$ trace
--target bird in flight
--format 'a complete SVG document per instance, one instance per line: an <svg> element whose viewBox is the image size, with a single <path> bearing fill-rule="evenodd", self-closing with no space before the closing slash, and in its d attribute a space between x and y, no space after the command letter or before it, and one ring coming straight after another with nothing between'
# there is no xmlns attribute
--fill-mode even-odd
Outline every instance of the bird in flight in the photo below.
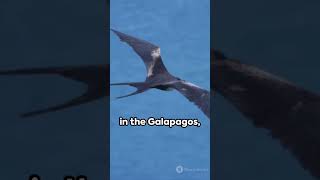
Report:
<svg viewBox="0 0 320 180"><path fill-rule="evenodd" d="M11 70L6 70L0 71L0 75L59 75L63 77L84 83L87 85L87 90L80 96L72 99L62 104L57 105L38 110L33 111L21 114L22 117L30 117L56 111L90 102L104 97L109 96L109 89L107 85L109 78L109 63L104 65L96 65L74 66L42 68L21 69Z"/></svg>
<svg viewBox="0 0 320 180"><path fill-rule="evenodd" d="M237 60L228 58L221 52L211 49L211 66L212 74L211 79L213 86L213 90L219 93L230 102L246 117L258 128L264 128L268 130L273 138L280 140L280 143L294 155L300 163L304 169L308 170L314 177L320 178L320 96L295 85L288 81L251 65L245 64Z"/></svg>
<svg viewBox="0 0 320 180"><path fill-rule="evenodd" d="M188 99L193 102L209 117L210 113L209 102L209 92L191 83L182 80L171 75L166 69L161 59L159 47L145 41L124 34L117 31L114 31L121 39L129 44L138 54L143 60L147 68L147 77L145 82L111 84L114 85L129 85L137 88L137 91L124 97L125 97L143 92L151 88L155 88L163 90L176 89ZM64 103L25 113L20 116L25 117L31 117L51 112L59 111L79 105L91 102L107 96L109 96L109 64L102 64L100 65L67 66L63 67L33 68L25 69L4 70L0 71L0 75L59 75L65 78L81 82L87 85L87 90L80 96L74 98Z"/></svg>
<svg viewBox="0 0 320 180"><path fill-rule="evenodd" d="M111 29L120 39L122 41L126 43L133 48L133 49L140 57L143 61L147 70L147 74L146 78L144 82L137 82L115 83L109 85L128 85L136 88L136 91L130 94L118 97L118 98L122 98L142 93L150 89L154 88L166 91L168 90L175 89L200 108L205 115L210 119L210 92L191 83L174 76L169 73L166 68L162 60L160 53L160 49L158 46L146 41L123 33L115 30Z"/></svg>

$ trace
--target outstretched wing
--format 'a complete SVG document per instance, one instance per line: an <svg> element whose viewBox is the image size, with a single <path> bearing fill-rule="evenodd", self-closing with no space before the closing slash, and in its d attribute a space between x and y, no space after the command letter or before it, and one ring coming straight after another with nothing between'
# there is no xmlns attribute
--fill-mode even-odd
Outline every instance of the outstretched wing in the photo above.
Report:
<svg viewBox="0 0 320 180"><path fill-rule="evenodd" d="M50 107L22 114L22 117L28 117L42 114L55 111L62 110L66 108L86 103L96 100L105 96L109 95L109 88L107 88L107 77L109 74L108 70L109 70L108 65L93 65L91 66L69 67L40 68L23 69L11 70L6 70L0 71L0 75L24 75L45 74L58 75L87 84L88 87L86 92L80 96L60 105Z"/></svg>
<svg viewBox="0 0 320 180"><path fill-rule="evenodd" d="M139 39L120 32L115 30L111 29L120 39L121 41L125 42L131 46L136 53L140 56L144 63L146 67L147 71L147 77L153 76L154 75L163 73L167 73L167 71L162 61L162 59L160 53L160 49L159 47L144 40Z"/></svg>
<svg viewBox="0 0 320 180"><path fill-rule="evenodd" d="M43 109L33 111L25 113L22 114L21 117L31 117L47 113L62 110L71 107L76 106L90 102L100 99L100 98L104 96L97 94L97 92L93 91L88 91L86 92L80 96L73 99L62 104L45 108Z"/></svg>
<svg viewBox="0 0 320 180"><path fill-rule="evenodd" d="M177 81L169 85L170 86L178 91L182 94L190 101L197 105L210 120L210 92L197 86L189 82L183 81Z"/></svg>
<svg viewBox="0 0 320 180"><path fill-rule="evenodd" d="M214 89L228 100L246 117L257 127L267 129L273 137L279 140L284 147L291 151L305 169L310 171L313 176L320 178L320 103L320 96L308 91L274 75L261 70L253 66L241 63L231 59L222 60L217 57L213 64L213 73L211 78L213 81Z"/></svg>

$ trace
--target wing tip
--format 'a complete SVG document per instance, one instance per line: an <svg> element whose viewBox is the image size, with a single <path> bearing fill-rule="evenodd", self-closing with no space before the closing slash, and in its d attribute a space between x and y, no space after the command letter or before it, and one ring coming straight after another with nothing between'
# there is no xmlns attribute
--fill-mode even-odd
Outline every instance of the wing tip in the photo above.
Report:
<svg viewBox="0 0 320 180"><path fill-rule="evenodd" d="M125 41L123 39L123 36L125 36L125 34L118 31L114 29L110 28L110 30L116 34L121 41Z"/></svg>
<svg viewBox="0 0 320 180"><path fill-rule="evenodd" d="M109 29L117 35L120 36L121 34L125 34L112 28Z"/></svg>

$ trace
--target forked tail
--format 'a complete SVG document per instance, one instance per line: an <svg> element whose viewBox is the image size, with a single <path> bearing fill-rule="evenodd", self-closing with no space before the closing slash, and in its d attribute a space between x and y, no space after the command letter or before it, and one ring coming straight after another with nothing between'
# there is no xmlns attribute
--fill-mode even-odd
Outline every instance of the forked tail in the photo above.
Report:
<svg viewBox="0 0 320 180"><path fill-rule="evenodd" d="M110 84L111 86L118 85L128 85L136 88L137 90L134 92L127 95L121 96L116 98L118 99L130 96L141 93L149 89L151 89L145 84L147 83L141 82L129 82L127 83L116 83Z"/></svg>

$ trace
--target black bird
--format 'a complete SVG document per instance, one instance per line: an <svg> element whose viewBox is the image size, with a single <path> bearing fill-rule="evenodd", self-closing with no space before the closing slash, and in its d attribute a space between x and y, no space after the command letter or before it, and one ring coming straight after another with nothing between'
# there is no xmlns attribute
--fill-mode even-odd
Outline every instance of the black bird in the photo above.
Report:
<svg viewBox="0 0 320 180"><path fill-rule="evenodd" d="M109 96L109 91L107 79L109 82L109 64L104 65L96 65L78 66L41 68L22 69L12 70L0 71L0 75L32 75L36 74L43 75L45 74L50 75L60 75L60 76L87 84L87 89L85 93L80 96L66 102L65 103L50 107L30 112L20 115L23 117L29 117L56 111L90 102L104 97Z"/></svg>
<svg viewBox="0 0 320 180"><path fill-rule="evenodd" d="M147 72L147 76L144 82L136 82L120 83L110 84L113 85L128 85L136 88L137 90L130 94L123 96L117 98L122 98L130 96L144 92L152 88L163 90L167 90L174 89L178 91L186 97L190 101L194 103L203 111L205 115L209 118L210 114L210 93L206 90L199 87L189 82L183 80L170 74L163 63L160 53L160 49L158 46L144 40L139 39L120 32L115 30L111 29L121 40L131 46L136 53L140 56L144 63L146 67Z"/></svg>
<svg viewBox="0 0 320 180"><path fill-rule="evenodd" d="M213 73L211 78L214 90L221 94L230 102L246 117L257 127L267 129L274 138L278 139L285 148L289 149L298 160L304 169L308 170L314 177L320 178L320 96L295 85L288 81L254 67L226 57L221 52L211 49L211 65Z"/></svg>
<svg viewBox="0 0 320 180"><path fill-rule="evenodd" d="M79 97L76 97L62 104L57 105L21 114L22 117L30 117L61 110L90 102L104 97L109 96L109 89L108 85L109 79L109 64L93 65L73 66L59 67L37 68L6 70L0 71L0 75L52 75L59 75L63 77L84 83L87 85L87 91ZM160 50L158 47L148 56L156 57L155 61L147 61L144 58L144 63L151 63L147 68L149 67L147 80L148 82L117 84L114 85L130 85L138 88L138 91L130 95L136 94L151 88L157 88L163 90L167 90L171 88L177 89L191 101L198 105L205 113L209 118L209 95L208 91L202 89L192 84L174 77L168 73L161 60L160 54ZM140 46L146 46L150 48L157 47L142 40L132 38L131 41L136 40L135 43L137 43L134 49L139 55L147 58L143 51L151 49L136 49ZM157 87L149 87L145 85L151 85ZM153 84L147 84L151 82Z"/></svg>

